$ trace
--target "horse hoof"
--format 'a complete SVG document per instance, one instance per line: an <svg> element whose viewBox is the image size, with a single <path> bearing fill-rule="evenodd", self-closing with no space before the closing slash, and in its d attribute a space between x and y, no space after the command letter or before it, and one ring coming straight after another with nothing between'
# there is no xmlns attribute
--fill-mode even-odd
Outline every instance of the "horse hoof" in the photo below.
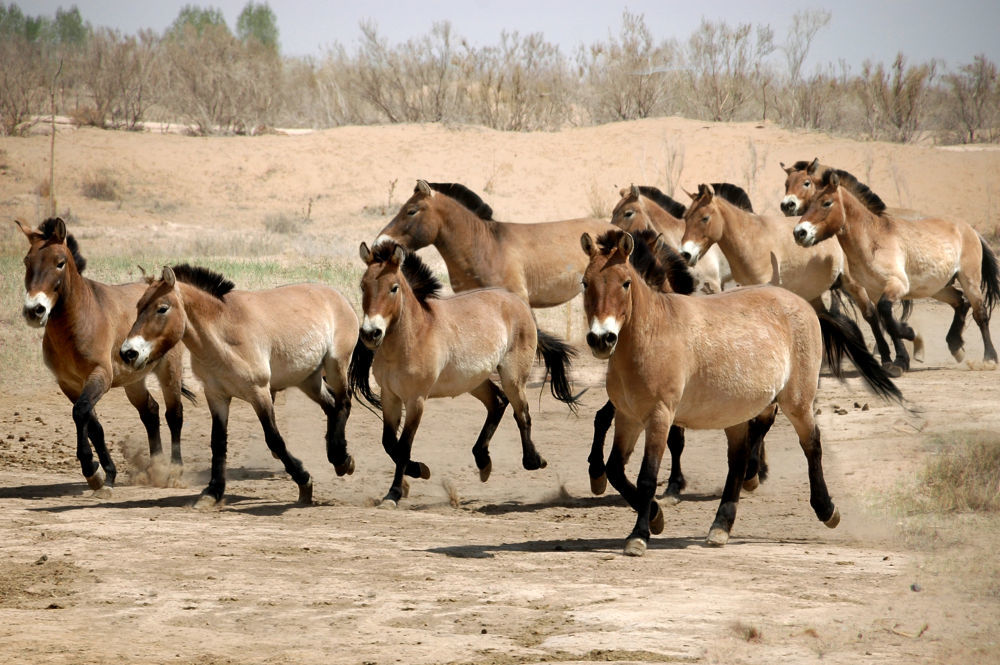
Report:
<svg viewBox="0 0 1000 665"><path fill-rule="evenodd" d="M99 466L92 476L86 478L86 480L90 489L96 491L104 487L106 477L106 473L102 467Z"/></svg>
<svg viewBox="0 0 1000 665"><path fill-rule="evenodd" d="M956 350L952 352L953 357L955 358L956 362L960 363L964 361L965 355L964 347Z"/></svg>
<svg viewBox="0 0 1000 665"><path fill-rule="evenodd" d="M398 503L394 500L389 498L385 498L379 503L378 508L384 510L394 510L398 507Z"/></svg>
<svg viewBox="0 0 1000 665"><path fill-rule="evenodd" d="M632 537L627 540L624 550L624 556L641 557L645 554L647 548L647 544L645 540L639 537Z"/></svg>
<svg viewBox="0 0 1000 665"><path fill-rule="evenodd" d="M431 472L429 468L426 464L422 463L418 463L420 473L419 478L426 480L431 477Z"/></svg>
<svg viewBox="0 0 1000 665"><path fill-rule="evenodd" d="M754 474L751 478L745 479L742 486L743 490L750 492L755 491L759 487L760 483L758 475Z"/></svg>
<svg viewBox="0 0 1000 665"><path fill-rule="evenodd" d="M659 503L655 500L652 501L656 511L654 516L650 520L649 524L651 533L655 535L661 534L663 532L665 519L663 510Z"/></svg>
<svg viewBox="0 0 1000 665"><path fill-rule="evenodd" d="M480 480L485 483L489 479L492 469L492 463L490 460L486 465L479 470Z"/></svg>
<svg viewBox="0 0 1000 665"><path fill-rule="evenodd" d="M109 486L105 486L95 490L91 493L91 497L97 499L109 499L113 497L113 488Z"/></svg>
<svg viewBox="0 0 1000 665"><path fill-rule="evenodd" d="M661 497L662 505L675 506L681 502L681 498L679 493L667 493Z"/></svg>
<svg viewBox="0 0 1000 665"><path fill-rule="evenodd" d="M525 470L537 470L546 468L547 464L546 460L537 455L535 459L525 458L522 459L522 465Z"/></svg>
<svg viewBox="0 0 1000 665"><path fill-rule="evenodd" d="M608 483L606 473L602 473L600 476L590 479L591 490L594 495L601 495L605 493Z"/></svg>
<svg viewBox="0 0 1000 665"><path fill-rule="evenodd" d="M339 466L335 465L335 471L337 476L352 475L355 470L355 463L354 458L350 455L348 455L346 461Z"/></svg>
<svg viewBox="0 0 1000 665"><path fill-rule="evenodd" d="M722 528L721 527L713 526L710 531L706 540L707 544L714 547L720 547L725 545L728 541L729 537L729 533Z"/></svg>
<svg viewBox="0 0 1000 665"><path fill-rule="evenodd" d="M215 498L208 494L202 494L195 503L193 507L198 510L207 510L214 509L218 503Z"/></svg>
<svg viewBox="0 0 1000 665"><path fill-rule="evenodd" d="M298 502L299 504L310 505L313 503L313 483L311 477L310 480L303 484L299 485L299 493Z"/></svg>
<svg viewBox="0 0 1000 665"><path fill-rule="evenodd" d="M915 334L913 342L913 357L915 361L924 362L924 343L923 339L919 334Z"/></svg>
<svg viewBox="0 0 1000 665"><path fill-rule="evenodd" d="M840 516L839 509L835 508L833 514L829 519L824 522L825 526L832 529L837 527L840 522Z"/></svg>
<svg viewBox="0 0 1000 665"><path fill-rule="evenodd" d="M893 378L900 378L903 374L903 370L900 366L893 363L889 363L882 366L889 376Z"/></svg>

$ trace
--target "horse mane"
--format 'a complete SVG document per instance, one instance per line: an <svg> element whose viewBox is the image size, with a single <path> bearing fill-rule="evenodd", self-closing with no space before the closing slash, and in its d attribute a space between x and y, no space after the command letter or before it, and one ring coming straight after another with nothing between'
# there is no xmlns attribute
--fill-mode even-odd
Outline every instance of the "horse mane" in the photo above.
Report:
<svg viewBox="0 0 1000 665"><path fill-rule="evenodd" d="M441 283L426 264L422 261L416 253L407 252L401 267L402 272L418 301L425 307L429 299L438 298L443 287ZM372 250L372 262L384 263L390 260L393 256L397 247L403 247L394 242L382 242Z"/></svg>
<svg viewBox="0 0 1000 665"><path fill-rule="evenodd" d="M427 183L432 189L446 195L454 199L466 207L484 221L494 221L492 208L482 200L482 198L465 186L459 183Z"/></svg>
<svg viewBox="0 0 1000 665"><path fill-rule="evenodd" d="M673 216L682 220L686 211L686 206L667 195L657 188L652 186L639 186L638 189L641 194L654 202Z"/></svg>
<svg viewBox="0 0 1000 665"><path fill-rule="evenodd" d="M752 203L746 191L736 185L729 183L710 183L716 195L738 207L748 212L753 213Z"/></svg>
<svg viewBox="0 0 1000 665"><path fill-rule="evenodd" d="M830 185L832 174L835 172L841 181L841 185L857 197L868 210L877 215L881 216L886 211L886 205L878 195L867 186L850 173L840 169L829 169L824 174L820 183L820 187L825 188Z"/></svg>
<svg viewBox="0 0 1000 665"><path fill-rule="evenodd" d="M634 248L630 256L630 262L646 283L653 289L663 291L668 290L678 294L689 295L694 292L695 282L684 259L664 242L657 243L655 253L648 245L660 234L656 231L647 229L632 234L634 241ZM616 247L624 231L616 229L601 234L596 240L603 254L608 254Z"/></svg>
<svg viewBox="0 0 1000 665"><path fill-rule="evenodd" d="M235 284L220 274L203 267L186 264L173 265L173 271L177 280L188 284L206 292L220 300L224 300L224 296L235 288Z"/></svg>
<svg viewBox="0 0 1000 665"><path fill-rule="evenodd" d="M72 234L67 233L65 243L71 254L78 272L82 274L86 266L86 259L80 254L78 242ZM54 233L56 225L61 219L53 217L42 222L37 231L42 236L43 240L47 241L51 239Z"/></svg>
<svg viewBox="0 0 1000 665"><path fill-rule="evenodd" d="M794 163L791 167L793 171L804 171L808 169L812 162L811 160L799 160Z"/></svg>

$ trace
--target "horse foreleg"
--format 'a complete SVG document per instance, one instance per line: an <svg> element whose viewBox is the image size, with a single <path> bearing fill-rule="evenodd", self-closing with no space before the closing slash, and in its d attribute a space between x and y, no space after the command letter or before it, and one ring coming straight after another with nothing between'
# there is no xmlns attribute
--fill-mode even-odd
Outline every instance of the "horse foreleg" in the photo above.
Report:
<svg viewBox="0 0 1000 665"><path fill-rule="evenodd" d="M863 317L870 327L883 367L891 364L892 358L889 346L885 339L876 306L871 300L866 290L859 284L849 277L841 275L841 288L846 291L855 304L860 310Z"/></svg>
<svg viewBox="0 0 1000 665"><path fill-rule="evenodd" d="M149 448L150 460L162 454L162 447L160 435L159 405L149 392L143 380L128 385L124 388L129 401L138 412L142 423L146 430Z"/></svg>
<svg viewBox="0 0 1000 665"><path fill-rule="evenodd" d="M182 396L183 392L181 347L179 346L168 352L163 363L157 368L156 373L163 394L165 410L165 419L170 432L171 444L171 463L180 467L183 463L181 449L181 434L183 423L183 413Z"/></svg>
<svg viewBox="0 0 1000 665"><path fill-rule="evenodd" d="M626 542L624 553L629 556L642 556L645 552L651 534L660 534L664 526L664 517L662 508L654 499L660 463L670 434L673 413L662 407L659 412L652 417L646 429L646 436L643 459L638 476L635 491L635 507L637 511L637 519L632 532Z"/></svg>
<svg viewBox="0 0 1000 665"><path fill-rule="evenodd" d="M424 397L417 397L406 404L406 417L402 432L395 447L395 469L392 484L382 503L385 507L395 507L404 494L404 474L409 475L413 464L410 459L413 440L421 419L423 410ZM417 477L423 477L418 473ZM429 477L429 470L426 476Z"/></svg>
<svg viewBox="0 0 1000 665"><path fill-rule="evenodd" d="M749 425L744 423L725 429L728 445L728 471L719 507L707 538L707 544L714 546L721 546L727 544L735 519L740 491L747 472L747 461L749 457Z"/></svg>
<svg viewBox="0 0 1000 665"><path fill-rule="evenodd" d="M588 458L589 467L588 471L591 482L592 494L601 495L606 491L607 479L604 457L604 443L608 432L614 420L615 407L609 399L604 406L596 412L594 420L594 432L591 452Z"/></svg>
<svg viewBox="0 0 1000 665"><path fill-rule="evenodd" d="M221 500L225 492L226 478L227 436L228 418L231 400L231 396L213 396L206 390L206 398L212 419L211 438L211 459L210 482L202 492L197 505L213 505Z"/></svg>
<svg viewBox="0 0 1000 665"><path fill-rule="evenodd" d="M395 464L397 461L399 440L397 435L402 417L402 403L399 397L387 390L383 390L382 398L383 410L383 425L382 444L384 449ZM425 464L410 460L406 465L404 472L409 477L426 479L430 478L430 470ZM404 482L403 491L405 497L407 487Z"/></svg>
<svg viewBox="0 0 1000 665"><path fill-rule="evenodd" d="M270 400L270 390L259 392L253 404L264 433L266 443L269 449L281 462L299 488L298 504L312 504L313 483L310 475L304 468L302 462L290 453L284 440L277 428L272 400Z"/></svg>
<svg viewBox="0 0 1000 665"><path fill-rule="evenodd" d="M116 468L106 448L103 431L94 414L94 406L106 392L110 382L104 374L99 370L91 374L79 395L75 397L72 413L77 435L77 457L84 475L90 488L96 491L107 485L113 485L117 473ZM101 464L94 462L91 446L92 442Z"/></svg>
<svg viewBox="0 0 1000 665"><path fill-rule="evenodd" d="M664 499L671 504L677 504L680 500L680 493L687 485L681 469L681 457L685 444L685 430L681 427L672 424L667 437L667 446L671 455L671 468Z"/></svg>
<svg viewBox="0 0 1000 665"><path fill-rule="evenodd" d="M475 461L480 474L481 481L486 482L490 476L492 464L489 452L489 444L506 409L509 401L499 388L491 380L486 380L469 393L475 397L483 403L487 410L487 417L472 449Z"/></svg>
<svg viewBox="0 0 1000 665"><path fill-rule="evenodd" d="M896 358L886 370L892 376L898 377L910 369L910 356L902 340L914 341L916 337L912 328L907 324L896 319L892 311L894 301L884 294L878 302L877 308L881 319L893 343Z"/></svg>

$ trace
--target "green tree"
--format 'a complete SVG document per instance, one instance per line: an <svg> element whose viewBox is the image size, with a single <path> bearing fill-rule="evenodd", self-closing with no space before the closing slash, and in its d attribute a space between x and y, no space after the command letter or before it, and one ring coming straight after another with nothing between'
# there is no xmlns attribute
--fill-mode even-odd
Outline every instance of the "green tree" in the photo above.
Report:
<svg viewBox="0 0 1000 665"><path fill-rule="evenodd" d="M220 26L229 32L222 11L217 8L203 8L192 5L185 5L180 11L177 17L168 30L168 34L181 37L189 26L200 38L207 28Z"/></svg>
<svg viewBox="0 0 1000 665"><path fill-rule="evenodd" d="M245 43L252 39L271 50L277 53L278 47L279 34L276 15L266 2L259 4L250 0L242 10L237 20L236 28L238 38Z"/></svg>
<svg viewBox="0 0 1000 665"><path fill-rule="evenodd" d="M54 39L58 44L78 46L84 44L91 31L90 26L84 22L77 5L72 5L69 10L64 10L60 7L56 11L53 27Z"/></svg>

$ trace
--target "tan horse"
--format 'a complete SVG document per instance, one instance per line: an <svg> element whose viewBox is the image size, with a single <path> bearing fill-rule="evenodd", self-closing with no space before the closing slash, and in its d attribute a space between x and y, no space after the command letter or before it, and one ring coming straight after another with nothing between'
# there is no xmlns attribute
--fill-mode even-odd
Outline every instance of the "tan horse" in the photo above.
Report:
<svg viewBox="0 0 1000 665"><path fill-rule="evenodd" d="M438 298L441 286L425 263L392 240L370 249L363 242L358 251L367 268L361 281L363 318L359 341L352 359L350 377L352 390L383 410L383 446L396 465L393 481L383 503L393 508L405 494L404 476L429 478L427 466L411 460L412 445L427 399L472 394L486 406L487 418L472 450L482 481L488 480L492 467L488 445L509 402L521 436L523 468L533 470L547 466L531 440L531 423L525 389L537 348L552 376L552 395L572 406L576 404L565 374L573 350L560 341L537 330L531 310L524 300L506 290L493 288L468 291L446 298ZM381 399L372 392L369 382L370 369L381 388ZM492 372L499 373L501 388L489 380ZM404 407L406 415L401 434L397 437Z"/></svg>
<svg viewBox="0 0 1000 665"><path fill-rule="evenodd" d="M134 307L145 288L142 284L107 285L82 276L86 262L79 252L77 243L61 218L49 218L35 231L21 221L15 221L28 240L30 247L24 261L26 295L22 314L29 325L44 328L43 355L46 364L55 376L61 390L73 403L72 414L76 429L77 457L89 486L95 490L113 486L118 472L106 446L103 428L95 411L96 403L112 388L123 387L130 402L138 411L147 434L151 459L162 455L158 405L146 387L145 376L153 372L161 385L166 408L166 420L171 433L171 463L182 465L180 440L183 418L182 396L193 397L182 386L182 349L178 348L158 362L137 370L120 363L116 351L127 334ZM94 461L90 444L98 454L99 464Z"/></svg>
<svg viewBox="0 0 1000 665"><path fill-rule="evenodd" d="M685 215L685 231L680 253L694 266L710 247L718 244L729 263L734 280L741 285L771 284L784 287L810 302L817 311L827 311L821 297L828 290L840 288L846 291L859 308L872 330L883 364L892 369L891 353L881 331L879 312L864 289L852 276L842 251L835 245L827 244L807 249L798 246L789 234L795 223L782 217L758 215L741 208L715 193L711 185L701 184L697 193L689 195L693 200ZM921 340L917 336L914 341L919 350Z"/></svg>
<svg viewBox="0 0 1000 665"><path fill-rule="evenodd" d="M816 186L828 170L836 170L843 185L858 195L862 187L866 191L865 196L879 198L874 193L849 172L819 163L816 157L811 163L801 159L788 168L783 163L779 164L786 173L785 194L779 207L786 216L802 216L817 192ZM886 214L896 217L918 219L927 216L914 210L902 208L886 208Z"/></svg>
<svg viewBox="0 0 1000 665"><path fill-rule="evenodd" d="M654 187L634 185L620 190L621 198L612 211L611 224L632 234L648 229L661 233L669 246L679 252L685 228L683 219L686 207ZM697 266L692 268L692 274L700 284L699 290L705 293L721 293L723 283L731 277L729 267L718 246L713 246L705 254ZM752 211L749 199L740 188L743 199L739 204ZM724 189L723 183L713 185L717 190Z"/></svg>
<svg viewBox="0 0 1000 665"><path fill-rule="evenodd" d="M492 217L492 209L477 195L458 183L439 184L418 180L413 194L396 215L379 233L373 245L393 240L411 252L433 244L444 258L454 292L486 287L502 287L520 296L536 308L551 307L565 303L579 294L579 283L585 264L573 248L582 232L599 233L607 229L607 223L601 220L581 218L572 220L526 224L494 221Z"/></svg>
<svg viewBox="0 0 1000 665"><path fill-rule="evenodd" d="M347 377L350 358L357 337L358 319L348 301L336 290L319 284L299 284L255 292L234 291L234 284L217 273L187 264L164 268L160 279L151 279L138 304L138 313L129 335L120 348L121 358L132 367L143 368L183 342L190 352L192 370L203 384L212 419L211 446L211 479L197 503L212 506L224 496L229 407L234 396L252 405L263 429L267 446L299 487L299 503L309 504L312 500L312 479L300 461L290 454L276 424L273 405L274 393L295 386L320 405L327 417L326 453L338 476L353 473L355 464L346 447L345 428L351 406Z"/></svg>
<svg viewBox="0 0 1000 665"><path fill-rule="evenodd" d="M793 425L807 459L812 506L818 518L831 528L839 524L839 514L827 491L822 472L820 434L812 415L824 347L831 369L839 376L841 355L847 353L875 392L900 399L899 391L864 347L864 340L824 313L817 315L807 302L786 289L769 286L749 287L696 299L653 290L630 262L635 243L630 235L615 229L595 241L585 233L580 242L590 261L584 276L584 308L592 329L586 339L595 357L608 359L607 391L616 408L614 446L608 462L608 479L639 515L625 546L625 554L639 556L645 552L650 535L663 531L663 511L654 500L657 474L671 425L697 429L725 429L729 445L729 469L722 500L708 538L709 544L721 545L728 541L747 464L747 422L775 401ZM643 429L646 434L643 460L636 486L625 477L625 466Z"/></svg>
<svg viewBox="0 0 1000 665"><path fill-rule="evenodd" d="M906 220L885 215L884 204L873 195L861 199L841 184L837 171L828 171L817 185L819 191L794 229L794 239L802 246L813 247L834 236L845 253L853 273L869 293L892 304L906 298L931 297L950 304L955 310L952 324L946 338L950 350L958 362L964 358L962 333L969 306L984 338L984 361L996 363L997 355L990 337L989 324L990 312L1000 298L1000 282L996 257L983 238L965 222L933 218ZM956 279L963 289L960 293L953 284ZM906 331L901 329L894 334L905 335ZM908 365L908 357L904 357L904 370Z"/></svg>

